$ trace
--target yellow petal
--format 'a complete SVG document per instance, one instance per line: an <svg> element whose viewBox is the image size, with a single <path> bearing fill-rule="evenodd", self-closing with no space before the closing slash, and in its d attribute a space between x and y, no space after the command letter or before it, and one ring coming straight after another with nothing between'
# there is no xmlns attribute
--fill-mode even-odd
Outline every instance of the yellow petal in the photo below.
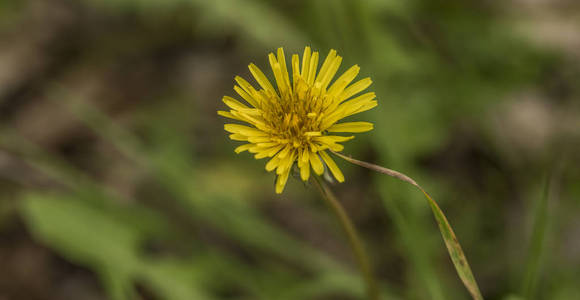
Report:
<svg viewBox="0 0 580 300"><path fill-rule="evenodd" d="M252 147L249 147L248 151L251 153L255 154L261 151L262 149L258 146L254 144L252 144Z"/></svg>
<svg viewBox="0 0 580 300"><path fill-rule="evenodd" d="M289 90L289 88L286 84L282 70L281 65L277 60L273 53L270 53L268 57L276 82L279 91L281 96L286 95L288 94Z"/></svg>
<svg viewBox="0 0 580 300"><path fill-rule="evenodd" d="M360 68L358 65L354 65L341 75L331 86L328 91L328 94L332 96L336 96L343 92L347 85L351 83L358 74L360 70Z"/></svg>
<svg viewBox="0 0 580 300"><path fill-rule="evenodd" d="M246 102L247 102L251 105L257 108L258 106L259 108L259 100L253 98L253 96L252 96L242 88L236 85L235 84L234 89Z"/></svg>
<svg viewBox="0 0 580 300"><path fill-rule="evenodd" d="M336 50L332 49L331 49L328 54L323 63L320 69L320 71L317 77L316 78L315 82L321 83L323 79L326 75L331 66L334 62L337 56L336 54Z"/></svg>
<svg viewBox="0 0 580 300"><path fill-rule="evenodd" d="M271 141L271 138L267 136L250 136L252 137L248 137L247 140L252 143L262 143Z"/></svg>
<svg viewBox="0 0 580 300"><path fill-rule="evenodd" d="M268 148L268 149L273 147L277 147L279 144L276 142L266 142L264 143L260 143L256 144L258 147L263 148Z"/></svg>
<svg viewBox="0 0 580 300"><path fill-rule="evenodd" d="M225 124L224 127L225 130L231 133L238 133L247 136L267 136L267 133L266 133L255 128L250 127L238 124Z"/></svg>
<svg viewBox="0 0 580 300"><path fill-rule="evenodd" d="M341 136L327 135L325 136L317 137L313 138L313 140L319 142L327 144L349 141L349 140L354 139L354 136Z"/></svg>
<svg viewBox="0 0 580 300"><path fill-rule="evenodd" d="M304 181L308 181L310 174L310 164L306 163L307 164L303 164L300 168L300 175L302 180Z"/></svg>
<svg viewBox="0 0 580 300"><path fill-rule="evenodd" d="M245 145L238 146L234 151L238 154L244 151L248 150L255 145L251 144L243 144Z"/></svg>
<svg viewBox="0 0 580 300"><path fill-rule="evenodd" d="M224 96L222 99L223 102L229 107L234 110L240 110L249 109L249 107L243 104L237 100L233 98L228 96Z"/></svg>
<svg viewBox="0 0 580 300"><path fill-rule="evenodd" d="M313 137L316 136L320 136L322 135L320 131L315 131L313 132L305 132L304 135L307 136Z"/></svg>
<svg viewBox="0 0 580 300"><path fill-rule="evenodd" d="M281 47L277 49L277 59L279 64L280 64L283 80L285 85L290 89L292 88L290 84L289 75L286 63L284 52L282 47Z"/></svg>
<svg viewBox="0 0 580 300"><path fill-rule="evenodd" d="M278 165L280 161L277 156L276 156L269 160L265 167L265 169L269 172L273 171Z"/></svg>
<svg viewBox="0 0 580 300"><path fill-rule="evenodd" d="M279 145L274 147L270 149L267 156L270 157L271 157L277 154L284 146L283 144L279 144Z"/></svg>
<svg viewBox="0 0 580 300"><path fill-rule="evenodd" d="M325 162L328 167L335 178L340 182L344 182L344 176L343 174L334 161L326 152L327 151L322 151L321 150L320 155Z"/></svg>
<svg viewBox="0 0 580 300"><path fill-rule="evenodd" d="M368 92L341 104L341 107L349 108L352 107L357 107L357 108L375 99L377 95L373 92Z"/></svg>
<svg viewBox="0 0 580 300"><path fill-rule="evenodd" d="M291 147L290 145L286 145L286 147L279 153L280 159L284 158L290 153Z"/></svg>
<svg viewBox="0 0 580 300"><path fill-rule="evenodd" d="M342 61L342 57L338 56L336 56L336 58L332 61L321 80L321 88L322 90L326 90L330 82L335 75L339 68Z"/></svg>
<svg viewBox="0 0 580 300"><path fill-rule="evenodd" d="M311 86L314 82L316 75L317 67L318 63L319 53L318 52L314 52L311 57L310 62L309 70L308 72L307 83Z"/></svg>
<svg viewBox="0 0 580 300"><path fill-rule="evenodd" d="M306 80L307 80L310 66L311 55L311 51L310 47L306 46L303 55L301 72L301 76Z"/></svg>
<svg viewBox="0 0 580 300"><path fill-rule="evenodd" d="M373 100L368 103L361 106L361 107L354 111L349 114L349 116L352 115L366 111L371 109L377 106L378 104L376 100Z"/></svg>
<svg viewBox="0 0 580 300"><path fill-rule="evenodd" d="M248 141L248 137L244 135L236 133L234 134L230 134L229 137L231 140L238 141Z"/></svg>
<svg viewBox="0 0 580 300"><path fill-rule="evenodd" d="M232 109L231 114L236 117L240 120L244 122L248 123L254 126L261 131L265 132L269 132L271 129L264 122L261 117L254 117L247 113L234 110L233 111ZM250 109L246 110L250 112Z"/></svg>
<svg viewBox="0 0 580 300"><path fill-rule="evenodd" d="M300 74L299 60L299 56L297 54L293 54L295 55L292 55L292 63L293 79L292 79L294 86L294 91L296 88L296 86L299 80Z"/></svg>
<svg viewBox="0 0 580 300"><path fill-rule="evenodd" d="M367 77L367 78L362 79L347 88L340 94L339 99L341 102L348 99L356 94L357 94L369 87L372 83L371 79Z"/></svg>
<svg viewBox="0 0 580 300"><path fill-rule="evenodd" d="M228 118L241 121L246 121L241 118L237 116L236 116L230 112L226 111L217 111L218 115Z"/></svg>
<svg viewBox="0 0 580 300"><path fill-rule="evenodd" d="M318 152L319 151L327 149L331 149L332 151L339 152L343 150L344 148L344 146L340 144L337 144L334 140L328 139L327 139L323 141L320 141L321 143L318 148Z"/></svg>
<svg viewBox="0 0 580 300"><path fill-rule="evenodd" d="M260 86L265 90L273 94L273 95L277 95L277 94L270 82L264 74L256 65L252 64L249 64L249 69L251 73L254 77Z"/></svg>
<svg viewBox="0 0 580 300"><path fill-rule="evenodd" d="M310 151L309 157L310 163L312 167L316 174L321 175L324 173L324 166L322 163L318 154L311 152Z"/></svg>
<svg viewBox="0 0 580 300"><path fill-rule="evenodd" d="M376 96L374 92L369 92L341 104L323 120L320 129L325 130L331 126L339 120L356 113L361 112L360 109L364 107L371 107L367 109L369 109L377 105L372 103L377 101L373 100Z"/></svg>
<svg viewBox="0 0 580 300"><path fill-rule="evenodd" d="M254 159L260 159L271 156L270 155L270 152L278 146L276 144L276 146L265 148L262 149L257 152L254 157L256 158Z"/></svg>
<svg viewBox="0 0 580 300"><path fill-rule="evenodd" d="M295 160L295 152L291 152L289 156L284 157L280 157L280 155L278 155L280 162L276 171L277 174L279 175L291 168Z"/></svg>
<svg viewBox="0 0 580 300"><path fill-rule="evenodd" d="M247 81L241 77L240 76L236 76L234 79L245 92L250 96L255 97L258 93L256 89Z"/></svg>
<svg viewBox="0 0 580 300"><path fill-rule="evenodd" d="M287 170L287 171L279 175L276 182L276 189L275 189L277 194L281 194L283 191L287 182L289 175L290 169Z"/></svg>
<svg viewBox="0 0 580 300"><path fill-rule="evenodd" d="M309 153L310 153L307 148L304 148L302 154L301 159L304 164L308 163L309 159Z"/></svg>
<svg viewBox="0 0 580 300"><path fill-rule="evenodd" d="M340 151L344 150L344 146L340 144L330 144L328 145L330 150L337 152L342 152Z"/></svg>
<svg viewBox="0 0 580 300"><path fill-rule="evenodd" d="M357 133L369 131L373 129L373 124L369 122L344 122L346 123L335 124L328 128L327 131L330 132L348 132Z"/></svg>

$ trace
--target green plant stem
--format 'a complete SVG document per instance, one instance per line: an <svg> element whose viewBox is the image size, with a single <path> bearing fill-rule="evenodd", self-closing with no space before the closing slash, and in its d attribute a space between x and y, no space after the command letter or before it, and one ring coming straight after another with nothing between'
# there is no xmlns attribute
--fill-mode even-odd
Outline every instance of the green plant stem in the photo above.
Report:
<svg viewBox="0 0 580 300"><path fill-rule="evenodd" d="M368 298L372 300L380 300L378 287L372 271L368 256L365 252L361 241L351 220L342 206L330 189L327 184L326 184L316 176L313 176L315 185L317 187L326 203L336 216L349 241L349 243L355 256L360 269L363 274L366 285Z"/></svg>

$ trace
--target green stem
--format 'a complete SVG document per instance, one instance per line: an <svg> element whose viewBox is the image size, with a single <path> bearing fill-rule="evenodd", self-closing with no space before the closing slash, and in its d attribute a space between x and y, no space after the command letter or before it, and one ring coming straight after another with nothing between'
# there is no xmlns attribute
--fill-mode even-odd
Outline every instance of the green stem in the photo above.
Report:
<svg viewBox="0 0 580 300"><path fill-rule="evenodd" d="M380 300L378 287L374 277L368 256L365 252L361 241L352 222L343 207L334 195L328 186L316 176L313 176L315 180L314 181L323 198L334 213L339 221L342 228L346 234L353 252L354 252L357 262L366 282L367 294L370 300Z"/></svg>

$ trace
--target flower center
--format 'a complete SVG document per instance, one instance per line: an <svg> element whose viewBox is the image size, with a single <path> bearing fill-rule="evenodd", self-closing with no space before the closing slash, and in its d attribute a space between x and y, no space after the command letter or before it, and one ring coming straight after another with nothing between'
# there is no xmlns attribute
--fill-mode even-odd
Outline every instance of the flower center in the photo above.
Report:
<svg viewBox="0 0 580 300"><path fill-rule="evenodd" d="M321 130L321 121L324 115L323 108L323 104L328 97L325 93L321 92L319 88L311 86L300 78L291 90L280 95L267 95L268 105L264 106L263 111L263 117L272 129L272 135L278 142L290 144L295 148L305 148L309 146L313 137L322 135Z"/></svg>

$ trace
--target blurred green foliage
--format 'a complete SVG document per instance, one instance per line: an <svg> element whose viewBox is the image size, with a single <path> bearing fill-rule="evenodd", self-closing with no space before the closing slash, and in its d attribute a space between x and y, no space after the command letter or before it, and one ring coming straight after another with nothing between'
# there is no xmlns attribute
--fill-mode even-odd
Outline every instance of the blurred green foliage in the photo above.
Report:
<svg viewBox="0 0 580 300"><path fill-rule="evenodd" d="M416 179L440 202L459 238L486 299L573 299L579 294L580 262L563 253L578 253L577 245L565 239L579 236L573 230L580 208L580 196L578 164L578 134L560 136L540 154L519 153L497 137L492 118L512 94L531 88L550 91L554 69L578 73L559 51L543 49L518 33L499 7L484 1L378 1L333 0L307 1L228 0L210 1L184 0L85 0L74 3L96 23L72 31L81 50L53 54L75 60L67 71L112 69L116 80L128 81L133 67L144 61L154 61L138 71L152 78L149 87L125 87L133 102L128 118L116 118L90 99L81 88L67 83L67 75L48 79L41 91L58 110L69 113L89 135L112 149L138 177L133 193L125 193L98 176L100 170L116 167L102 155L84 149L80 165L68 156L30 141L9 125L2 126L1 148L60 184L55 188L20 186L17 211L35 239L72 263L93 271L110 299L363 299L364 287L345 246L331 253L323 246L325 239L343 241L314 190L292 181L282 200L273 198L273 176L262 171L262 164L245 155L237 156L222 131L222 121L215 115L221 95L232 95L233 75L247 76L244 66L251 61L265 67L267 53L282 45L289 53L310 45L324 53L333 47L344 57L344 65L360 64L363 76L372 76L380 107L356 118L375 122L375 130L348 144L345 153L407 173ZM373 258L385 299L468 299L453 269L423 195L405 184L340 163L348 182L335 188L358 224ZM300 209L287 213L294 223L323 224L321 229L309 228L316 237L312 242L267 210L270 204L287 202ZM191 62L184 58L190 52L203 54L191 64L207 76L198 87L210 86L209 91L191 91L181 85L177 68ZM0 2L3 31L11 31L23 16L14 2ZM578 89L560 106L578 114ZM557 179L542 199L542 182L552 168ZM216 70L194 64L208 57L218 60ZM577 86L577 77L557 84ZM301 209L312 212L303 216Z"/></svg>

